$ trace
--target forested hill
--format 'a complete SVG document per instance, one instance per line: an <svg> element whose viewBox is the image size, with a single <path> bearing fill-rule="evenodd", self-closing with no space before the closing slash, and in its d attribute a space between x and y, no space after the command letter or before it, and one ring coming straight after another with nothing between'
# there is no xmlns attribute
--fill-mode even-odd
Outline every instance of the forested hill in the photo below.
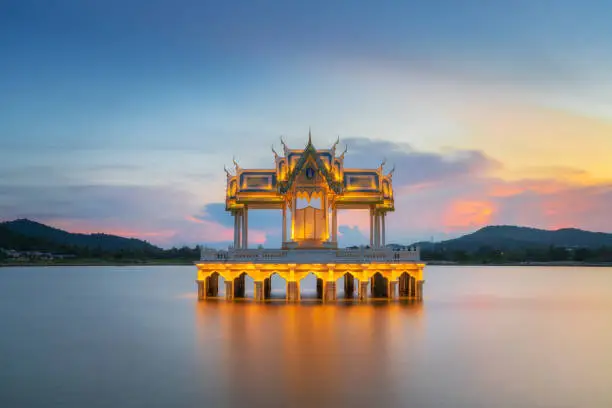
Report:
<svg viewBox="0 0 612 408"><path fill-rule="evenodd" d="M512 226L487 226L473 233L455 239L443 241L437 243L421 242L417 244L424 250L446 250L453 251L458 250L472 252L476 251L483 247L488 247L499 250L511 250L531 248L559 247L568 248L588 248L593 249L606 246L612 248L612 234L586 231L572 228L561 229L552 231L533 228Z"/></svg>
<svg viewBox="0 0 612 408"><path fill-rule="evenodd" d="M19 250L37 250L77 252L83 250L94 250L100 252L116 252L120 251L131 252L142 252L151 254L161 252L161 249L145 241L106 234L89 234L71 233L26 219L18 220L0 223L0 248L5 248Z"/></svg>

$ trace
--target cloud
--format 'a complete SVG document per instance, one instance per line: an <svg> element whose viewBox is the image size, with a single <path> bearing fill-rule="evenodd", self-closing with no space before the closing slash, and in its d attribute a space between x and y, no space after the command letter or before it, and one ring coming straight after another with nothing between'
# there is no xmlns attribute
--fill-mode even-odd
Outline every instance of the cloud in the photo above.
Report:
<svg viewBox="0 0 612 408"><path fill-rule="evenodd" d="M483 176L502 167L501 163L489 157L483 152L475 150L448 149L442 153L416 151L409 144L363 138L351 138L342 140L349 148L346 157L346 167L365 167L376 168L384 158L387 164L386 169L390 170L391 166L395 164L394 182L395 186L426 184L452 180L459 180L465 177Z"/></svg>

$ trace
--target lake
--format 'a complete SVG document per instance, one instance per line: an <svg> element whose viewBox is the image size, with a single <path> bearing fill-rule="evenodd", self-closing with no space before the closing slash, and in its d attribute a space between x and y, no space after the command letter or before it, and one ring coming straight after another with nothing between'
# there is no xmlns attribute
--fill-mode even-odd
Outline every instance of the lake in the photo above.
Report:
<svg viewBox="0 0 612 408"><path fill-rule="evenodd" d="M210 301L196 301L195 266L149 266L145 267L44 267L0 268L0 407L340 407L612 407L612 268L538 267L426 267L423 303L387 302L322 304L312 301L301 304ZM302 285L306 293L316 290L312 277ZM282 280L272 283L277 296L283 291Z"/></svg>

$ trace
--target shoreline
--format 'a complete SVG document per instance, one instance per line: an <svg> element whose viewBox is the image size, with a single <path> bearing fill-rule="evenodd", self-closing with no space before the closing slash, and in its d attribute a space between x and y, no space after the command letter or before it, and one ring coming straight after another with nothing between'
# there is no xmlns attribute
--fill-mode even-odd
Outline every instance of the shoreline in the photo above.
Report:
<svg viewBox="0 0 612 408"><path fill-rule="evenodd" d="M62 266L158 266L193 266L197 260L190 261L184 260L161 260L143 261L123 262L99 260L86 260L76 261L72 262L4 262L0 263L0 268L5 267L34 267L39 266L43 267ZM514 267L518 266L531 267L553 266L558 267L612 267L612 262L603 262L599 263L587 262L556 261L546 262L525 262L503 263L462 263L447 261L421 261L430 266L472 266L476 267L481 266L510 266Z"/></svg>
<svg viewBox="0 0 612 408"><path fill-rule="evenodd" d="M179 261L177 260L171 261L170 260L166 262L162 261L158 262L139 262L93 261L90 262L86 261L64 262L4 262L0 263L0 268L5 267L34 267L38 266L42 267L61 266L183 266L194 265L194 261Z"/></svg>

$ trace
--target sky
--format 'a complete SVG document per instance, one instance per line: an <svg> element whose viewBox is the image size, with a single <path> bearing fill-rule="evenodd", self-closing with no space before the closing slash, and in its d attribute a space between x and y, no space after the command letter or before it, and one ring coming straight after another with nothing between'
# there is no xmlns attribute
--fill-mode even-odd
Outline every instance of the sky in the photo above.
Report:
<svg viewBox="0 0 612 408"><path fill-rule="evenodd" d="M74 232L102 232L144 239L160 246L203 244L225 246L233 239L231 216L224 211L225 173L234 156L243 168L272 168L271 146L283 135L292 149L306 146L309 126L316 147L327 148L340 136L340 149L347 145L346 166L377 167L385 157L388 170L394 163L395 212L388 215L387 241L408 244L415 241L455 237L487 225L511 224L551 229L573 227L612 233L612 26L610 1L525 0L503 1L262 1L58 0L53 1L7 0L0 2L0 221L26 217ZM250 215L250 244L279 247L281 211L253 211ZM367 244L369 233L366 212L342 210L339 214L340 245Z"/></svg>

